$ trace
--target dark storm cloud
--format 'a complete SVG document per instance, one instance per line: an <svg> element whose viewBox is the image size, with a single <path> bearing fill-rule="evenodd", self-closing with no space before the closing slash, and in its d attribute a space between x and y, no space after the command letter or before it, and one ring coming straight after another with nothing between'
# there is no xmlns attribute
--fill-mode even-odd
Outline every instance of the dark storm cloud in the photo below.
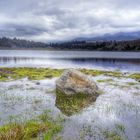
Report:
<svg viewBox="0 0 140 140"><path fill-rule="evenodd" d="M73 0L69 1L63 0L30 0L26 1L16 0L0 0L0 36L20 37L29 39L46 41L49 40L60 40L69 39L82 36L94 36L101 35L107 33L115 33L124 31L135 31L140 30L140 1L138 0L93 0Z"/></svg>

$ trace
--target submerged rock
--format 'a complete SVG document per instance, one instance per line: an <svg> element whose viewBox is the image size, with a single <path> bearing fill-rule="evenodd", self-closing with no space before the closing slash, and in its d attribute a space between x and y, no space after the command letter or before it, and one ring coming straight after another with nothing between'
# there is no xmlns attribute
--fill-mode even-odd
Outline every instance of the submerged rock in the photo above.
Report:
<svg viewBox="0 0 140 140"><path fill-rule="evenodd" d="M65 70L63 74L61 76L56 82L56 106L65 114L69 116L76 112L80 111L83 108L88 105L92 102L96 100L96 99L99 95L99 90L95 82L88 76L76 70L72 69L68 70Z"/></svg>

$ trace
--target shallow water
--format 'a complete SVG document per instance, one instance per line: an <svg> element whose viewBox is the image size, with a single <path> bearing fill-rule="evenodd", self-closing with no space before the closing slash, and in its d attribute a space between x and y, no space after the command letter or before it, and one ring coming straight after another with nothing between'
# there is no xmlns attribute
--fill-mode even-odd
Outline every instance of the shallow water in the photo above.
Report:
<svg viewBox="0 0 140 140"><path fill-rule="evenodd" d="M33 117L36 115L40 114L43 110L48 109L54 109L58 110L58 109L54 107L55 103L55 97L53 93L52 95L52 90L54 87L54 80L56 79L48 80L44 80L40 82L40 84L39 86L37 81L32 82L27 80L28 79L21 79L23 80L19 80L10 82L1 82L0 85L0 112L1 124L6 122L9 121L9 120L12 115L24 116L25 116L25 119Z"/></svg>
<svg viewBox="0 0 140 140"><path fill-rule="evenodd" d="M65 120L64 124L63 122L64 129L61 135L64 140L107 140L113 134L117 135L126 140L139 140L140 138L140 83L132 79L120 78L116 78L102 75L93 77L93 78L97 83L99 87L104 93L97 98L96 102L87 107L77 114L68 117L61 113L61 110L58 109L55 104L56 95L55 94L55 82L57 78L41 80L42 81L31 81L26 78L14 81L4 82L0 82L0 125L4 124L10 121L16 120L17 121L22 121L33 118L48 109L52 117L62 116ZM40 67L63 68L85 68L94 69L113 70L130 71L128 72L140 71L140 57L139 53L123 53L119 53L113 52L112 54L103 52L69 52L69 54L66 52L59 52L37 51L0 51L0 67ZM98 82L98 80L104 80L107 79L112 79L112 81L104 82ZM129 85L129 83L134 83L133 85Z"/></svg>
<svg viewBox="0 0 140 140"><path fill-rule="evenodd" d="M57 78L49 79L38 81L30 81L26 78L20 80L8 82L0 82L0 120L0 124L3 124L8 121L16 115L18 115L15 117L18 121L18 116L22 116L25 119L31 118L38 115L44 110L49 109L53 117L60 115L66 119L64 123L64 130L61 134L64 140L100 140L105 139L104 133L111 133L115 132L118 135L125 139L132 140L139 140L140 136L140 92L140 83L132 79L123 79L113 78L113 82L108 82L98 83L99 89L103 90L103 94L96 100L97 101L77 114L68 117L62 114L60 110L55 106L55 95L54 91L55 87L55 82ZM95 81L105 79L109 79L113 77L101 76L97 76L93 78ZM135 84L130 86L127 82L134 82ZM117 126L121 126L123 128L122 130Z"/></svg>
<svg viewBox="0 0 140 140"><path fill-rule="evenodd" d="M36 51L16 50L0 50L0 67L41 67L60 68L79 68L98 69L114 70L131 71L140 71L140 53L138 52L128 53L130 52L103 52L79 51L40 51L34 50Z"/></svg>

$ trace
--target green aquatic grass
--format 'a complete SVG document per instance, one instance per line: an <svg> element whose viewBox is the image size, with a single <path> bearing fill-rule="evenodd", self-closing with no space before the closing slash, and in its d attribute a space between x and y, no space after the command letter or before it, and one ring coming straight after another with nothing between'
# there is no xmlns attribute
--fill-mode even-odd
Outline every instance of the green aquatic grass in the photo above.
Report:
<svg viewBox="0 0 140 140"><path fill-rule="evenodd" d="M115 132L106 131L104 132L103 133L104 137L108 140L125 140Z"/></svg>
<svg viewBox="0 0 140 140"><path fill-rule="evenodd" d="M62 130L62 125L61 125L56 121L51 120L51 117L48 117L47 113L45 111L41 116L44 116L45 119L41 119L40 116L36 120L30 120L26 122L21 123L17 122L11 123L13 122L3 125L4 126L0 126L0 140L36 140L41 136L42 139L43 137L43 140L52 140L54 136Z"/></svg>
<svg viewBox="0 0 140 140"><path fill-rule="evenodd" d="M130 78L131 78L136 80L140 82L140 73L134 73L136 74L132 74L127 77Z"/></svg>
<svg viewBox="0 0 140 140"><path fill-rule="evenodd" d="M48 130L46 129L49 129L47 125L45 124L44 124L37 122L33 121L29 121L24 124L13 123L4 125L5 126L0 127L0 140L25 140L29 139L36 138L40 132L44 132Z"/></svg>
<svg viewBox="0 0 140 140"><path fill-rule="evenodd" d="M113 82L113 79L100 79L96 81L100 83L105 82Z"/></svg>
<svg viewBox="0 0 140 140"><path fill-rule="evenodd" d="M62 69L60 70L61 69L57 69L41 68L0 68L0 81L6 81L11 79L14 80L23 78L28 77L29 80L41 80L47 78L59 77L63 71Z"/></svg>
<svg viewBox="0 0 140 140"><path fill-rule="evenodd" d="M125 131L125 127L121 124L115 124L116 129L120 130L119 131L124 133Z"/></svg>
<svg viewBox="0 0 140 140"><path fill-rule="evenodd" d="M138 83L134 82L126 82L128 83L126 84L131 86L132 85L136 85Z"/></svg>
<svg viewBox="0 0 140 140"><path fill-rule="evenodd" d="M15 68L0 68L0 81L3 81L14 80L23 78L28 77L29 80L41 80L47 78L59 77L62 73L65 70L63 69L59 69L43 68L34 68L22 67L18 68L14 67ZM119 71L112 71L96 70L82 69L78 69L85 74L93 76L105 75L107 76L121 78L121 77L126 78L130 78L134 79L138 81L140 81L140 73L137 73L131 74L127 76L122 73Z"/></svg>
<svg viewBox="0 0 140 140"><path fill-rule="evenodd" d="M117 71L108 71L98 70L94 70L82 69L81 72L82 72L89 75L96 76L103 75L117 77L122 77L123 75L121 72Z"/></svg>

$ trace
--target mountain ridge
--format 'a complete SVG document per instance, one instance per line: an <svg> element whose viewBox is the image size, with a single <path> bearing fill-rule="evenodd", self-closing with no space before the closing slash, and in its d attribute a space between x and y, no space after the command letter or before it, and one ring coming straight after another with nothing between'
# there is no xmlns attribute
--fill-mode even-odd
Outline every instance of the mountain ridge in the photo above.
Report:
<svg viewBox="0 0 140 140"><path fill-rule="evenodd" d="M135 31L137 32L121 32L113 34L109 34L109 33L99 36L93 37L79 37L74 39L74 40L81 41L112 41L116 40L117 41L124 41L125 40L126 41L131 40L135 40L140 39L140 31Z"/></svg>

